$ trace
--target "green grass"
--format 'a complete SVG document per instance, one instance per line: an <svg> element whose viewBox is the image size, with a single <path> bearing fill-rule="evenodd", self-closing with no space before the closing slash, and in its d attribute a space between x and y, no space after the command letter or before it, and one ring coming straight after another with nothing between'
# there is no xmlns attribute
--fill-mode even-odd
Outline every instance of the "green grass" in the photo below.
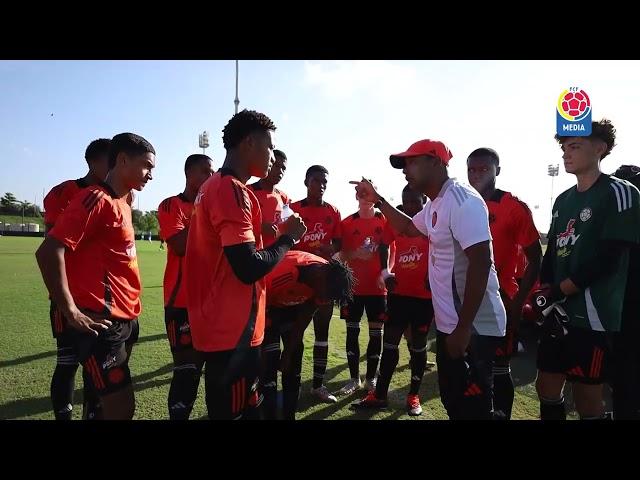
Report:
<svg viewBox="0 0 640 480"><path fill-rule="evenodd" d="M47 296L34 257L34 252L42 240L38 238L0 237L0 356L0 419L52 419L49 396L49 385L55 362L55 343L51 336ZM172 363L163 320L162 283L166 252L159 250L159 242L139 241L138 245L139 263L143 280L143 312L140 318L140 338L133 351L131 367L136 397L136 419L168 419L166 402L171 378ZM353 412L348 408L350 403L361 396L362 392L340 399L336 405L316 404L309 392L312 370L313 329L309 328L305 336L305 352L302 376L303 386L298 415L298 419L407 419L404 404L410 381L407 348L402 343L400 361L390 387L390 409L371 415L366 412ZM532 383L535 377L535 361L529 355L513 359L514 379L518 385L514 405L514 419L533 419L538 417L538 403ZM334 316L330 332L328 368L326 382L331 391L339 389L349 379L345 349L345 322ZM446 419L446 415L439 399L436 372L426 372L420 395L425 413L417 419ZM206 417L202 382L199 394L191 418ZM74 417L79 419L81 412L81 375L77 374ZM361 352L366 350L367 331L364 320L361 335ZM366 370L364 355L361 359L361 373ZM429 359L434 361L434 354L429 352Z"/></svg>

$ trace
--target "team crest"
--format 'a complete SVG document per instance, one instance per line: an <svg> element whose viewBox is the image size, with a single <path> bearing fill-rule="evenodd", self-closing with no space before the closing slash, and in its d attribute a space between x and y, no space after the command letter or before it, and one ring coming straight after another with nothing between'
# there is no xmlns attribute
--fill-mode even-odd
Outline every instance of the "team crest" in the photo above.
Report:
<svg viewBox="0 0 640 480"><path fill-rule="evenodd" d="M432 215L432 228L434 228L437 222L437 212L434 211Z"/></svg>
<svg viewBox="0 0 640 480"><path fill-rule="evenodd" d="M587 221L591 218L592 214L592 210L588 207L585 207L580 213L580 218L582 222L586 222Z"/></svg>

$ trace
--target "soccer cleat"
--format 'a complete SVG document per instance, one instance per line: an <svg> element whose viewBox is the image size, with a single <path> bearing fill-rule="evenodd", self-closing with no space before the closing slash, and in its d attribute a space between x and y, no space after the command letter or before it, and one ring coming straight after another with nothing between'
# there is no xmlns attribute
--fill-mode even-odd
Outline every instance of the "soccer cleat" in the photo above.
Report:
<svg viewBox="0 0 640 480"><path fill-rule="evenodd" d="M365 379L364 386L365 389L369 392L375 391L376 386L377 382L377 378L374 377L373 379Z"/></svg>
<svg viewBox="0 0 640 480"><path fill-rule="evenodd" d="M388 407L388 403L386 399L380 399L375 396L375 391L369 391L367 395L362 399L352 403L350 406L351 409L359 410L360 409L384 409Z"/></svg>
<svg viewBox="0 0 640 480"><path fill-rule="evenodd" d="M325 385L323 385L317 388L311 388L311 394L319 399L325 403L336 403L337 399L334 395L330 393Z"/></svg>
<svg viewBox="0 0 640 480"><path fill-rule="evenodd" d="M409 394L407 397L406 407L407 405L407 411L410 416L418 416L422 414L422 409L419 398L417 394Z"/></svg>
<svg viewBox="0 0 640 480"><path fill-rule="evenodd" d="M362 388L362 384L360 380L358 379L351 379L346 385L341 388L338 392L339 395L349 395Z"/></svg>

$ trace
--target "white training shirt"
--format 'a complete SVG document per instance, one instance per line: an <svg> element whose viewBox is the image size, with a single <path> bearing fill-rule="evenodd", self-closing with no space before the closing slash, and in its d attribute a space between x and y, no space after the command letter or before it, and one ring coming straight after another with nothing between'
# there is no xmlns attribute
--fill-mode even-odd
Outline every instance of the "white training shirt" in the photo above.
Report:
<svg viewBox="0 0 640 480"><path fill-rule="evenodd" d="M428 200L422 211L413 217L413 222L417 229L429 238L429 278L437 330L447 334L451 333L457 326L459 319L458 315L464 298L467 271L469 262L464 250L476 244L492 239L488 219L488 209L483 199L475 189L454 179L448 179L437 196L433 201ZM493 258L493 250L490 242L492 261L486 291L473 323L474 334L500 337L505 335L506 325L506 312L499 293L499 284Z"/></svg>

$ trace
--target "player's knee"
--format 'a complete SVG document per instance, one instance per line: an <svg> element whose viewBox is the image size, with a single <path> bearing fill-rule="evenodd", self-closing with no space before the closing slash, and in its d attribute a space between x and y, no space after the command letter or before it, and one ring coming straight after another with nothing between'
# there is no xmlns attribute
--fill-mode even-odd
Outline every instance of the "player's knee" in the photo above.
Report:
<svg viewBox="0 0 640 480"><path fill-rule="evenodd" d="M538 396L541 400L546 399L555 400L561 398L563 385L562 383L557 382L543 374L539 373L536 379L535 385Z"/></svg>
<svg viewBox="0 0 640 480"><path fill-rule="evenodd" d="M100 396L103 413L103 418L106 420L130 420L133 418L135 411L135 400L132 385L127 386L115 392Z"/></svg>

